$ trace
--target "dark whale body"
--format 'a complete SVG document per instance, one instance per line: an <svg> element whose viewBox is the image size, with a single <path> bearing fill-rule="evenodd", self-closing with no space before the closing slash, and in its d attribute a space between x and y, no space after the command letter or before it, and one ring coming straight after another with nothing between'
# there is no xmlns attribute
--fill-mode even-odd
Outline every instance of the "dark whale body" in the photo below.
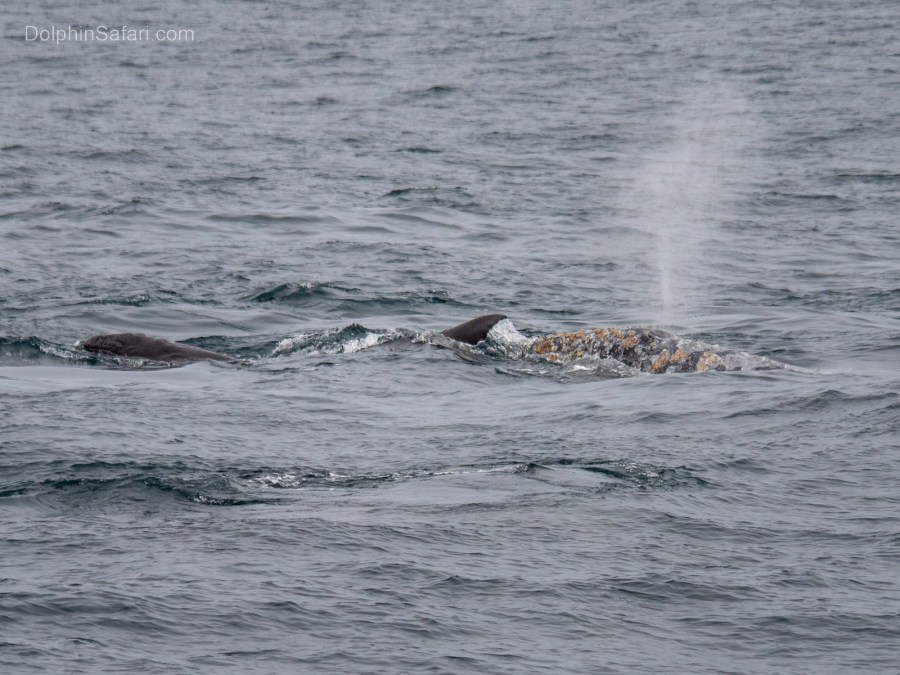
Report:
<svg viewBox="0 0 900 675"><path fill-rule="evenodd" d="M457 341L472 345L474 345L483 340L494 326L500 321L507 318L504 314L492 314L476 318L442 332L443 335Z"/></svg>
<svg viewBox="0 0 900 675"><path fill-rule="evenodd" d="M214 352L183 344L163 339L150 337L142 334L124 333L93 336L83 343L84 349L91 352L136 358L148 359L161 362L173 363L208 360L223 361L234 361L231 357Z"/></svg>

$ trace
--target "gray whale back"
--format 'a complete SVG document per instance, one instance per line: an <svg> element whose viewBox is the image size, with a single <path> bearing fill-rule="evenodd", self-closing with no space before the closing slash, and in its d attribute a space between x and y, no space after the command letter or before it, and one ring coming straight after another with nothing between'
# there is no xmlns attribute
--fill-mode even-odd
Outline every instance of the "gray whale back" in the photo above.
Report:
<svg viewBox="0 0 900 675"><path fill-rule="evenodd" d="M442 332L443 335L457 341L472 345L474 345L483 340L494 326L500 321L507 318L505 314L491 314L478 317L446 330Z"/></svg>
<svg viewBox="0 0 900 675"><path fill-rule="evenodd" d="M99 335L90 338L82 343L85 350L95 353L102 353L135 358L141 358L170 363L176 362L210 360L221 361L232 361L232 358L218 353L187 345L159 338L149 337L143 334L124 333L116 334Z"/></svg>
<svg viewBox="0 0 900 675"><path fill-rule="evenodd" d="M768 358L725 349L691 340L686 340L662 331L639 328L609 328L545 335L535 339L530 348L531 353L542 359L558 363L572 362L587 356L613 359L645 373L684 373L688 372L766 370L785 367L785 365Z"/></svg>

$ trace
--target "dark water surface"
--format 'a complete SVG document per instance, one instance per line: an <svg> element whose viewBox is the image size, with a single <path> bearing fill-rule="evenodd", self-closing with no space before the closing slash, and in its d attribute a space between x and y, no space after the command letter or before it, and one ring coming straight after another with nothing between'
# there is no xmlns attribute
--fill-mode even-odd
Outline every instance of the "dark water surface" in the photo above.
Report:
<svg viewBox="0 0 900 675"><path fill-rule="evenodd" d="M0 69L0 671L33 672L896 672L900 667L900 219L900 12L895 2L744 3L430 2L14 2L3 5ZM526 335L601 326L648 325L789 363L795 370L653 376L516 359L491 346L452 349L433 333L479 314L500 311ZM75 343L99 332L141 331L238 356L243 362L168 368L89 355ZM193 42L27 42L25 28L71 25L194 30Z"/></svg>

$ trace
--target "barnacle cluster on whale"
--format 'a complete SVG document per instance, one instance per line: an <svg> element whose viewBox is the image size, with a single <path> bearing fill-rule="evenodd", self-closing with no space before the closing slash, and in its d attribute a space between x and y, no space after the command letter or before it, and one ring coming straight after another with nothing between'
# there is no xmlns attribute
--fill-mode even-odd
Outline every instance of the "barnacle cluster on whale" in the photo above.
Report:
<svg viewBox="0 0 900 675"><path fill-rule="evenodd" d="M676 336L657 330L634 328L622 329L610 327L592 330L546 335L535 338L531 349L534 354L550 361L557 362L577 360L586 356L614 359L643 372L653 373L674 372L702 372L710 370L729 370L725 359L711 348L689 352L684 348L683 341Z"/></svg>
<svg viewBox="0 0 900 675"><path fill-rule="evenodd" d="M599 360L611 359L639 371L652 374L717 371L780 369L783 365L769 358L726 349L677 336L658 329L609 327L542 335L528 339L512 329L517 337L517 353L557 364L575 363L585 359ZM474 344L496 333L496 329L506 317L502 315L491 315L475 319L443 333L467 344ZM460 331L467 327L477 327L478 331Z"/></svg>

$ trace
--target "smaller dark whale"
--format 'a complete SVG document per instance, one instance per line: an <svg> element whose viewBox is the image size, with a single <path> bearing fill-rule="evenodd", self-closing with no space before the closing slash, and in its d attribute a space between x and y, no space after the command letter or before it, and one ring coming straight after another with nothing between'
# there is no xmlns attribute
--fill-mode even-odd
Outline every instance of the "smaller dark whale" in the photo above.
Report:
<svg viewBox="0 0 900 675"><path fill-rule="evenodd" d="M94 336L83 342L83 348L89 352L136 358L141 358L170 363L207 360L222 361L234 361L234 359L225 355L195 347L163 339L150 337L142 334L124 333Z"/></svg>
<svg viewBox="0 0 900 675"><path fill-rule="evenodd" d="M504 314L492 314L490 315L481 316L449 329L442 332L443 335L457 341L472 345L474 345L483 340L494 326L500 321L507 318Z"/></svg>

